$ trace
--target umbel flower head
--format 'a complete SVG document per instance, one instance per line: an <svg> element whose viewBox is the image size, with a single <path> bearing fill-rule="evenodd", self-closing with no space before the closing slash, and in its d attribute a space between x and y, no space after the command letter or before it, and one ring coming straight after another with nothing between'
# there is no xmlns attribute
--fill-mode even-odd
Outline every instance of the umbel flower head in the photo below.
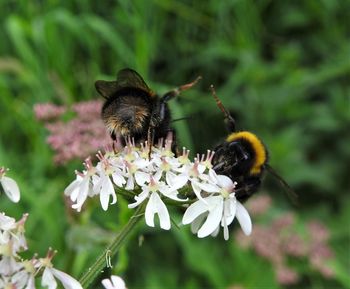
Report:
<svg viewBox="0 0 350 289"><path fill-rule="evenodd" d="M59 280L65 289L82 289L82 286L74 278L63 272L54 268L51 261L55 254L53 250L49 249L46 258L39 258L35 255L30 259L22 259L19 254L27 250L27 242L26 242L24 226L29 214L24 214L22 218L18 221L0 212L0 288L31 289L35 289L35 278L39 278L41 275L41 285L46 288L53 289L57 287L56 279Z"/></svg>
<svg viewBox="0 0 350 289"><path fill-rule="evenodd" d="M105 153L98 152L97 156L98 160L97 165L93 165L89 158L84 163L85 169L81 172L76 172L76 178L65 190L65 195L69 197L73 203L72 208L80 211L86 200L91 197L99 197L102 209L107 211L109 206L117 204L118 194L125 195L130 202L128 207L132 209L141 206L145 206L144 212L146 224L151 227L155 227L155 216L158 215L160 227L166 230L171 228L170 215L168 209L169 204L187 208L182 220L183 225L192 223L192 230L201 238L211 235L216 236L222 226L224 233L224 239L229 239L228 227L236 217L246 235L251 234L252 224L248 212L236 198L235 193L235 183L225 175L217 175L212 168L211 161L214 153L209 150L206 156L198 156L192 162L189 158L189 151L185 149L177 158L171 150L171 141L167 140L151 148L147 144L136 147L134 143L129 140L126 146L122 147L118 144L113 146L121 148L116 152L111 147L106 149Z"/></svg>

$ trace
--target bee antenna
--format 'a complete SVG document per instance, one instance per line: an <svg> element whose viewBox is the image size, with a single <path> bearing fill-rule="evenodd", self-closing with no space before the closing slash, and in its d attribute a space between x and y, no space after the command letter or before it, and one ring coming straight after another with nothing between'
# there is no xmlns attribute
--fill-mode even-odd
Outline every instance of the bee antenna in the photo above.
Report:
<svg viewBox="0 0 350 289"><path fill-rule="evenodd" d="M234 131L235 129L235 121L233 117L231 115L225 108L222 102L217 95L213 84L211 84L210 87L211 92L214 99L215 100L218 107L223 113L225 115L225 119L229 122L230 130Z"/></svg>
<svg viewBox="0 0 350 289"><path fill-rule="evenodd" d="M215 101L216 101L217 105L221 111L225 114L226 117L227 115L227 114L226 110L223 105L221 101L217 95L213 84L212 85L211 83L210 88L212 95L213 96Z"/></svg>

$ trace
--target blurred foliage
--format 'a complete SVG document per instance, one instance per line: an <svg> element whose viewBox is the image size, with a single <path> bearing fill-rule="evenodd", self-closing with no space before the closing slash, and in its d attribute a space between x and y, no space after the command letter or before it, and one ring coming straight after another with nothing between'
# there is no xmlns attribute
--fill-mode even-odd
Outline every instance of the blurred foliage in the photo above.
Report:
<svg viewBox="0 0 350 289"><path fill-rule="evenodd" d="M101 2L85 0L11 1L0 1L0 107L1 121L0 164L10 168L9 175L17 180L22 190L22 201L17 205L11 204L1 196L0 209L17 218L24 212L30 212L27 228L31 251L44 255L49 245L60 252L55 258L58 268L67 270L78 277L101 251L110 235L108 230L117 231L131 214L125 205L102 214L92 203L81 215L74 215L65 208L62 192L73 178L73 170L81 167L78 161L63 167L55 167L52 161L52 153L45 142L46 130L35 120L32 108L35 103L46 102L69 105L77 101L98 98L94 85L95 79L113 79L118 69L129 67L136 69L156 91L162 92L202 75L202 82L170 103L174 118L189 117L187 121L174 122L180 143L195 152L202 152L218 143L226 134L222 117L208 90L209 84L214 84L221 99L236 118L239 128L254 131L264 140L270 152L270 162L299 194L299 207L293 208L302 219L316 218L330 227L332 245L337 254L333 266L335 278L328 280L317 274L307 275L296 288L350 288L348 276L350 268L349 190L350 138L350 1L276 1L260 0L215 1L127 0ZM136 234L118 256L114 271L124 276L129 288L225 288L238 283L247 288L279 288L270 265L263 259L252 252L239 249L233 241L225 242L220 238L199 240L183 229L161 232L140 226L145 238L143 245L139 248ZM287 209L288 203L276 181L267 176L264 187L277 201L278 207Z"/></svg>

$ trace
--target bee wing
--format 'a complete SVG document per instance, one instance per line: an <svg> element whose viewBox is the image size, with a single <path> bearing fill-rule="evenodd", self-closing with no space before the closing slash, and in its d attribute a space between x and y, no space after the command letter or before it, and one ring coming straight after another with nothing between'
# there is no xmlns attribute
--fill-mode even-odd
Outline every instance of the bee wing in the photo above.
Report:
<svg viewBox="0 0 350 289"><path fill-rule="evenodd" d="M135 71L129 68L125 68L125 69L120 70L117 75L117 79L116 84L118 89L127 88L127 87L138 88L147 92L151 93L151 90L140 75Z"/></svg>
<svg viewBox="0 0 350 289"><path fill-rule="evenodd" d="M95 82L95 87L98 92L106 99L113 95L118 89L117 82L115 81L109 81L99 80Z"/></svg>
<svg viewBox="0 0 350 289"><path fill-rule="evenodd" d="M288 196L294 205L297 205L298 203L298 196L296 193L282 177L269 165L265 163L265 167L268 172L277 179L286 190L286 192Z"/></svg>
<svg viewBox="0 0 350 289"><path fill-rule="evenodd" d="M117 81L107 81L99 80L95 82L96 89L104 98L108 98L118 91L124 88L137 88L145 91L151 95L153 94L151 90L147 85L141 76L135 71L128 68L120 70L117 74Z"/></svg>

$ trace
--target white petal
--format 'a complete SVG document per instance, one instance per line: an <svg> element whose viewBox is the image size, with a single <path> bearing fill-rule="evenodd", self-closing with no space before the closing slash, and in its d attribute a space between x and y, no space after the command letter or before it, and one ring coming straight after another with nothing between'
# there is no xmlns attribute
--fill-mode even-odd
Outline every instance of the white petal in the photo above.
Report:
<svg viewBox="0 0 350 289"><path fill-rule="evenodd" d="M169 186L173 188L172 189L176 190L185 186L188 181L188 176L184 175L186 174L177 175L169 171L169 172L166 173L166 181Z"/></svg>
<svg viewBox="0 0 350 289"><path fill-rule="evenodd" d="M143 186L146 182L149 183L150 181L150 175L144 172L138 171L135 174L135 179L136 183L140 186Z"/></svg>
<svg viewBox="0 0 350 289"><path fill-rule="evenodd" d="M145 191L142 191L139 195L134 197L134 200L135 198L136 202L132 203L128 205L128 208L134 208L141 204L148 196L149 195L149 191L147 190L143 190Z"/></svg>
<svg viewBox="0 0 350 289"><path fill-rule="evenodd" d="M112 275L111 278L113 285L115 289L124 289L126 288L124 280L118 276Z"/></svg>
<svg viewBox="0 0 350 289"><path fill-rule="evenodd" d="M0 261L0 276L12 275L13 273L17 271L21 268L21 264L16 261L12 256L3 256L1 260ZM17 252L12 252L12 254L15 254Z"/></svg>
<svg viewBox="0 0 350 289"><path fill-rule="evenodd" d="M93 189L95 195L101 194L100 193L101 189L103 180L103 177L102 177L95 175L92 177Z"/></svg>
<svg viewBox="0 0 350 289"><path fill-rule="evenodd" d="M201 189L198 184L200 183L195 179L191 179L191 185L194 192L198 199L204 202L206 202L202 196L201 195Z"/></svg>
<svg viewBox="0 0 350 289"><path fill-rule="evenodd" d="M107 289L115 289L110 279L103 279L101 282L103 286Z"/></svg>
<svg viewBox="0 0 350 289"><path fill-rule="evenodd" d="M162 194L168 198L172 199L173 200L181 202L189 200L187 199L189 198L183 199L178 197L178 193L180 193L176 190L177 191L169 191L169 188L165 188L165 185L164 187L160 187L159 190Z"/></svg>
<svg viewBox="0 0 350 289"><path fill-rule="evenodd" d="M213 184L207 183L198 183L198 185L202 190L206 192L211 193L219 192L220 190L221 189L217 186Z"/></svg>
<svg viewBox="0 0 350 289"><path fill-rule="evenodd" d="M206 167L206 166L200 163L199 162L197 169L200 174L201 174L205 171Z"/></svg>
<svg viewBox="0 0 350 289"><path fill-rule="evenodd" d="M218 184L222 187L225 188L232 188L234 187L234 183L233 182L230 178L225 175L217 175Z"/></svg>
<svg viewBox="0 0 350 289"><path fill-rule="evenodd" d="M35 289L35 285L34 276L32 275L30 275L28 280L27 283L27 287L26 285L25 289Z"/></svg>
<svg viewBox="0 0 350 289"><path fill-rule="evenodd" d="M89 185L89 177L85 176L80 185L80 188L79 193L77 197L77 203L81 205L80 206L84 203L88 195Z"/></svg>
<svg viewBox="0 0 350 289"><path fill-rule="evenodd" d="M78 210L79 212L88 195L89 187L89 177L85 176L80 185L80 187L76 202L76 204L73 204L72 207L73 208Z"/></svg>
<svg viewBox="0 0 350 289"><path fill-rule="evenodd" d="M245 235L250 235L252 230L252 223L248 212L243 206L241 203L237 201L236 206L236 211L237 209L236 215L238 220Z"/></svg>
<svg viewBox="0 0 350 289"><path fill-rule="evenodd" d="M224 239L227 241L229 239L229 235L228 226L225 215L224 215L221 221L222 227L223 225L224 235ZM224 202L224 207L225 207L225 203ZM225 212L225 208L224 209Z"/></svg>
<svg viewBox="0 0 350 289"><path fill-rule="evenodd" d="M149 226L154 227L154 215L158 213L160 224L161 229L169 230L171 226L170 221L170 217L167 209L165 205L157 193L153 192L150 197L150 199L146 207L145 213L145 217L146 223Z"/></svg>
<svg viewBox="0 0 350 289"><path fill-rule="evenodd" d="M0 179L0 181L3 187L4 191L11 201L12 201L16 203L20 200L20 193L19 188L16 182L12 179L8 177L4 176Z"/></svg>
<svg viewBox="0 0 350 289"><path fill-rule="evenodd" d="M118 187L122 187L126 182L124 178L121 174L122 173L116 172L112 174L113 181Z"/></svg>
<svg viewBox="0 0 350 289"><path fill-rule="evenodd" d="M72 277L69 275L65 273L54 268L51 268L51 270L55 277L60 280L60 281L65 289L83 289L80 283Z"/></svg>
<svg viewBox="0 0 350 289"><path fill-rule="evenodd" d="M157 205L155 204L153 204L150 199L147 204L145 212L145 220L147 225L151 227L154 227L154 217L156 210L155 206Z"/></svg>
<svg viewBox="0 0 350 289"><path fill-rule="evenodd" d="M218 180L217 181L217 176L216 172L212 169L210 169L209 172L209 180L215 184L217 184Z"/></svg>
<svg viewBox="0 0 350 289"><path fill-rule="evenodd" d="M16 227L16 220L14 218L6 216L4 213L0 213L0 229L5 231L13 229Z"/></svg>
<svg viewBox="0 0 350 289"><path fill-rule="evenodd" d="M218 234L220 230L220 226L218 226L211 235L211 236L216 237Z"/></svg>
<svg viewBox="0 0 350 289"><path fill-rule="evenodd" d="M134 188L134 179L132 175L133 174L129 174L127 182L125 189L128 190L133 190Z"/></svg>
<svg viewBox="0 0 350 289"><path fill-rule="evenodd" d="M198 217L205 212L209 210L208 204L207 203L200 200L197 201L189 206L185 212L183 217L182 222L185 225L191 223Z"/></svg>
<svg viewBox="0 0 350 289"><path fill-rule="evenodd" d="M77 179L73 181L68 185L64 191L64 194L67 196L71 196L73 194L74 194L75 191L79 191L79 186L82 180L81 176L79 179L77 176ZM74 200L72 198L72 196L71 198L73 202L74 201L76 200L76 195ZM76 192L75 194L77 194Z"/></svg>
<svg viewBox="0 0 350 289"><path fill-rule="evenodd" d="M44 287L48 287L48 289L55 289L57 287L57 283L52 274L51 269L47 268L45 268L44 272L43 272L41 284Z"/></svg>
<svg viewBox="0 0 350 289"><path fill-rule="evenodd" d="M170 171L169 171L167 172L166 173L166 183L170 186L174 185L174 181L173 181L176 177L177 175L174 173Z"/></svg>
<svg viewBox="0 0 350 289"><path fill-rule="evenodd" d="M153 179L157 181L159 181L161 179L163 172L160 168L153 176Z"/></svg>
<svg viewBox="0 0 350 289"><path fill-rule="evenodd" d="M137 166L138 170L139 169L146 167L149 163L149 161L142 158L139 158L137 159L132 163Z"/></svg>
<svg viewBox="0 0 350 289"><path fill-rule="evenodd" d="M196 218L195 218L191 224L191 232L195 234L197 234L198 231L204 222L204 221L206 218L208 214L206 211L205 213L203 213Z"/></svg>
<svg viewBox="0 0 350 289"><path fill-rule="evenodd" d="M237 204L235 199L226 199L225 202L224 213L225 221L228 227L231 223L232 223L235 217L236 213L236 204Z"/></svg>
<svg viewBox="0 0 350 289"><path fill-rule="evenodd" d="M213 233L220 224L221 218L222 218L223 208L223 199L220 197L216 200L217 202L214 207L210 210L207 218L203 225L198 232L198 237L201 238L205 237Z"/></svg>
<svg viewBox="0 0 350 289"><path fill-rule="evenodd" d="M24 270L20 270L22 271L18 271L12 275L11 279L11 283L15 284L15 288L23 288L27 283L28 279L30 275Z"/></svg>
<svg viewBox="0 0 350 289"><path fill-rule="evenodd" d="M116 196L113 185L110 179L108 179L110 178L105 176L103 181L101 190L100 195L100 202L103 209L104 210L106 211L108 208L110 195L111 195L113 199L112 202L113 205L116 201Z"/></svg>

